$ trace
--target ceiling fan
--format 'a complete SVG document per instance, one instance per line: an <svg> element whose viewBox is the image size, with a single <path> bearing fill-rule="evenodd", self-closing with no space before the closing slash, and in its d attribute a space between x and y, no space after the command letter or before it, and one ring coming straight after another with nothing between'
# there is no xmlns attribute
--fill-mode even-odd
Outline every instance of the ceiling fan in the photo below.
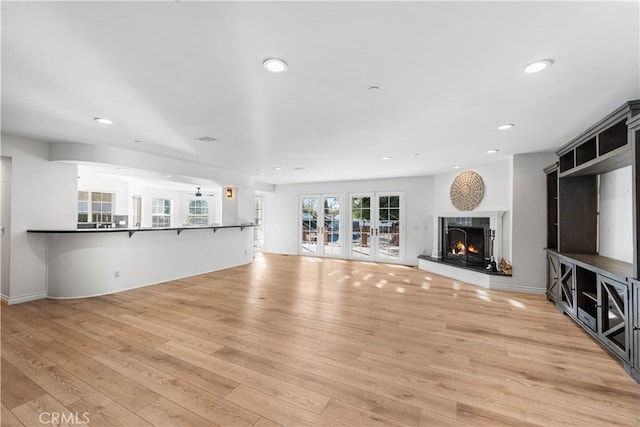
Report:
<svg viewBox="0 0 640 427"><path fill-rule="evenodd" d="M196 187L197 189L195 193L188 193L190 194L195 196L196 197L209 196L213 196L216 194L212 193L202 193L201 191L201 187Z"/></svg>

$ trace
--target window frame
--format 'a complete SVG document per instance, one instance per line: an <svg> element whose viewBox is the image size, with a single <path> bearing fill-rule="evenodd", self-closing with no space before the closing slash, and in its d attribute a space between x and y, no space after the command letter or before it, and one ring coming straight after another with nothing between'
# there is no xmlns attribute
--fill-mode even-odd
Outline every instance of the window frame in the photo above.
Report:
<svg viewBox="0 0 640 427"><path fill-rule="evenodd" d="M209 204L208 200L201 198L195 198L193 199L189 199L187 203L187 224L195 226L202 225L209 225ZM193 207L195 211L200 210L200 213L192 213L192 207ZM200 204L202 206L193 206L192 203Z"/></svg>
<svg viewBox="0 0 640 427"><path fill-rule="evenodd" d="M171 218L173 210L173 202L171 199L161 198L152 198L152 210L151 214L152 218L152 228L167 228L171 227ZM163 210L160 212L156 211Z"/></svg>
<svg viewBox="0 0 640 427"><path fill-rule="evenodd" d="M77 205L76 220L78 224L113 224L115 216L115 205L116 193L107 191L78 190L77 199ZM107 194L110 200L103 200ZM97 204L101 208L94 209ZM103 208L109 206L109 211ZM94 200L96 195L99 200ZM86 217L81 218L81 215L86 215ZM81 210L81 203L83 208Z"/></svg>

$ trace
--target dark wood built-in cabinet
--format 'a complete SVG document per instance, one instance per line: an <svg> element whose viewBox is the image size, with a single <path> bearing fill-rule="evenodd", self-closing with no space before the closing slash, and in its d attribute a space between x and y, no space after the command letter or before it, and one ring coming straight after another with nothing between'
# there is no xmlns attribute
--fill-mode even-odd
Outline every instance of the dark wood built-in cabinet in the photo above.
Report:
<svg viewBox="0 0 640 427"><path fill-rule="evenodd" d="M640 100L628 102L558 150L558 162L545 169L547 180L547 296L560 310L568 315L623 364L624 368L640 383L640 268L639 261L640 227L639 223L640 201ZM632 166L632 188L633 264L598 255L599 234L599 189L600 175L627 166Z"/></svg>

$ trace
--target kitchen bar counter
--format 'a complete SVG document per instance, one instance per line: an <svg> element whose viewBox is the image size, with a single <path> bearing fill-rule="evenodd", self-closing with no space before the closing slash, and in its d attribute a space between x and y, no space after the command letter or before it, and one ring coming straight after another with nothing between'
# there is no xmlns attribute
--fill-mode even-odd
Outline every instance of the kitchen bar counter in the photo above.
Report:
<svg viewBox="0 0 640 427"><path fill-rule="evenodd" d="M46 239L46 252L45 257L47 286L46 297L51 298L80 298L102 295L183 278L250 263L253 257L253 233L244 229L254 227L253 223L232 225L188 226L165 228L111 228L89 229L32 229L27 232L35 239Z"/></svg>
<svg viewBox="0 0 640 427"><path fill-rule="evenodd" d="M185 230L192 230L211 229L215 233L218 229L235 228L240 228L241 231L248 227L253 227L255 224L240 224L236 225L218 225L196 226L168 227L157 227L153 228L149 227L139 228L98 228L76 229L30 229L26 231L29 233L66 234L91 233L102 233L125 232L129 233L129 237L138 232L157 231L176 231L178 235Z"/></svg>

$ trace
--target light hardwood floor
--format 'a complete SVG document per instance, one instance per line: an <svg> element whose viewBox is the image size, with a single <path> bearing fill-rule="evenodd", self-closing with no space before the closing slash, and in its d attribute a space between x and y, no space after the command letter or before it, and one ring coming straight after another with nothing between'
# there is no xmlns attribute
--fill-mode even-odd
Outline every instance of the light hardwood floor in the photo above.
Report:
<svg viewBox="0 0 640 427"><path fill-rule="evenodd" d="M542 426L587 425L640 425L640 388L606 352L543 297L486 290L413 268L293 256L259 255L252 264L103 297L61 301L47 300L2 307L2 426L39 425L57 412L97 426L205 426L209 425L268 426L338 425L363 426L538 425Z"/></svg>

